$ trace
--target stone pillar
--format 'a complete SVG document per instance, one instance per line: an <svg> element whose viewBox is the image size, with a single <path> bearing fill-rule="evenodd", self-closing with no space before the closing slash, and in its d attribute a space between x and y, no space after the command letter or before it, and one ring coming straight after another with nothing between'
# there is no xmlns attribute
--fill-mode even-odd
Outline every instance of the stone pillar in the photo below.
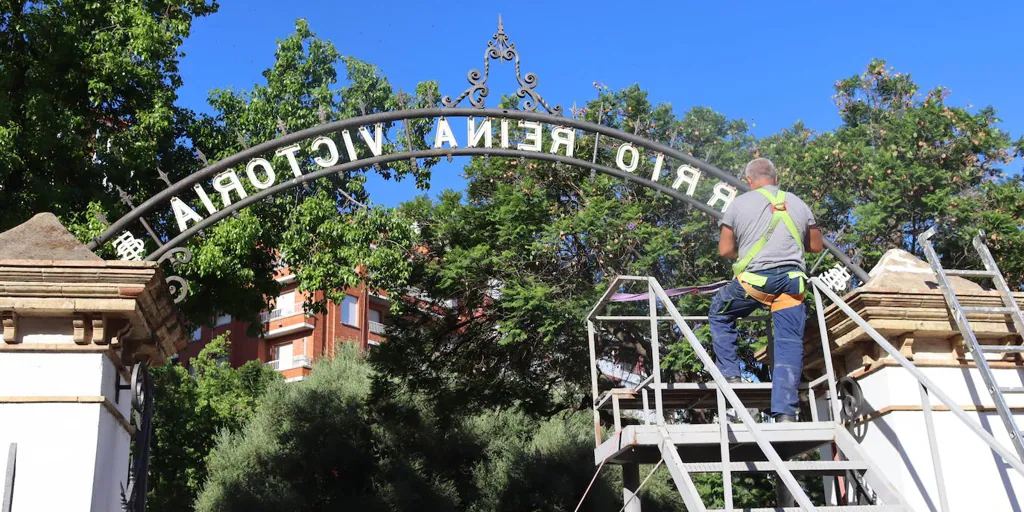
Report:
<svg viewBox="0 0 1024 512"><path fill-rule="evenodd" d="M969 353L965 351L962 340L928 264L903 251L893 250L886 254L871 273L871 281L844 297L851 307L961 407L1012 452L1012 444ZM903 492L909 505L918 511L941 510L920 387L916 379L888 355L842 312L832 305L825 312L837 377L848 376L858 381L864 395L864 409L851 426L854 435L895 487ZM1024 500L1024 478L1009 466L932 395L934 431L949 510L1019 510ZM1021 344L1008 316L972 313L968 316L981 344ZM962 304L969 306L1003 306L997 293L960 277L950 278ZM1024 381L1024 366L1016 356L990 355L988 361L1000 385L1020 387ZM817 327L809 321L806 344L805 375L812 379L822 374L824 363ZM1020 425L1024 425L1024 395L1005 395ZM824 420L828 414L820 391L818 412Z"/></svg>
<svg viewBox="0 0 1024 512"><path fill-rule="evenodd" d="M39 214L30 221L0 235L0 445L0 472L13 467L12 512L46 510L103 512L121 510L122 488L128 488L130 446L137 427L132 416L132 392L128 389L135 364L161 365L187 343L188 335L175 311L163 274L154 262L104 261L90 252L62 227L52 214ZM9 445L17 443L15 460L8 460Z"/></svg>

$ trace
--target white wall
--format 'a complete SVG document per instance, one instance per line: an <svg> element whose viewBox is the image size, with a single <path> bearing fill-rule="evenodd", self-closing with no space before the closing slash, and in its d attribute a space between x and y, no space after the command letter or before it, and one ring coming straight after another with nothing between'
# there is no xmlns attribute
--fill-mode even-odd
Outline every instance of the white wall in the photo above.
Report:
<svg viewBox="0 0 1024 512"><path fill-rule="evenodd" d="M1008 466L976 435L950 411L934 411L933 415L947 497L951 511L1024 511L1024 477ZM919 512L940 510L924 414L918 410L897 411L886 414L856 428L852 434L861 441L861 446L886 474L895 487L903 492L911 507ZM918 382L901 367L887 367L860 379L868 411L881 410L888 406L921 406ZM972 369L921 367L922 371L961 407L972 405L991 405L991 400L977 371ZM969 415L989 432L1004 446L1015 453L1002 421L995 412L983 413L968 411ZM1004 386L1022 386L1024 374L1016 370L994 370L997 381ZM1024 395L1005 395L1011 406L1024 404ZM1024 412L1017 415L1018 425L1024 425ZM932 406L941 405L933 394L931 400Z"/></svg>
<svg viewBox="0 0 1024 512"><path fill-rule="evenodd" d="M8 403L0 403L0 473L5 469L9 443L18 443L16 477L11 512L60 511L115 511L120 509L120 487L126 482L130 436L111 411L99 403L67 403L70 397L106 397L126 418L130 407L129 391L120 392L120 404L114 399L115 369L110 359L101 353L4 352L0 353L0 397L7 397ZM52 402L36 403L10 403L12 397L39 397Z"/></svg>

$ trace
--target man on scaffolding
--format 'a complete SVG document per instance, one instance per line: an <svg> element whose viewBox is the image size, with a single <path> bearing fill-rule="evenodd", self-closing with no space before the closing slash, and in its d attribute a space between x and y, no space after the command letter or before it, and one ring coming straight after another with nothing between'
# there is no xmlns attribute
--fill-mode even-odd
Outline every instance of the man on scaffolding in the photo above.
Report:
<svg viewBox="0 0 1024 512"><path fill-rule="evenodd" d="M739 259L733 266L735 279L715 295L710 306L709 320L717 366L731 384L741 382L741 368L737 353L737 320L765 307L770 308L774 335L773 374L771 414L776 422L795 422L798 403L798 390L803 360L803 339L806 317L804 294L806 281L804 251L819 253L822 249L822 238L809 207L795 195L779 190L776 170L772 162L765 158L757 158L748 163L744 171L744 180L752 187L750 191L739 196L728 207L721 222L720 253L724 258Z"/></svg>

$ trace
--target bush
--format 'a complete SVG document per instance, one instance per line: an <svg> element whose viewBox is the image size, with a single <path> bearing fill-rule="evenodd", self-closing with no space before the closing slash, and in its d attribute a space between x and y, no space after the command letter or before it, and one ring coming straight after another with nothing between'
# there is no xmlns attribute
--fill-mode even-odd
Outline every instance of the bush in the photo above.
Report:
<svg viewBox="0 0 1024 512"><path fill-rule="evenodd" d="M420 394L411 393L400 383L379 380L352 344L342 344L333 359L323 359L315 365L311 377L299 383L275 383L267 391L254 416L241 430L221 433L209 460L209 477L195 505L198 511L402 510L461 511L574 511L594 472L590 414L566 412L544 420L515 409L492 411L465 417ZM621 507L620 470L606 465L581 510L614 512ZM682 504L663 470L648 483L644 493L644 510L679 510Z"/></svg>

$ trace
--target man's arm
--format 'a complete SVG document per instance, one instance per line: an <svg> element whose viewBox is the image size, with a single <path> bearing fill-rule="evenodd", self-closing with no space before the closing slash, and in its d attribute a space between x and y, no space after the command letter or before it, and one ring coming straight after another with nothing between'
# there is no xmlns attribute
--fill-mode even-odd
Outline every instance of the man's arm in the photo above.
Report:
<svg viewBox="0 0 1024 512"><path fill-rule="evenodd" d="M721 256L730 259L734 259L738 258L735 234L731 227L724 224L721 229L719 244L719 251ZM819 236L819 251L820 249L820 234Z"/></svg>
<svg viewBox="0 0 1024 512"><path fill-rule="evenodd" d="M804 242L804 246L808 252L815 253L820 253L823 249L823 244L821 232L816 225L813 225L808 228Z"/></svg>

